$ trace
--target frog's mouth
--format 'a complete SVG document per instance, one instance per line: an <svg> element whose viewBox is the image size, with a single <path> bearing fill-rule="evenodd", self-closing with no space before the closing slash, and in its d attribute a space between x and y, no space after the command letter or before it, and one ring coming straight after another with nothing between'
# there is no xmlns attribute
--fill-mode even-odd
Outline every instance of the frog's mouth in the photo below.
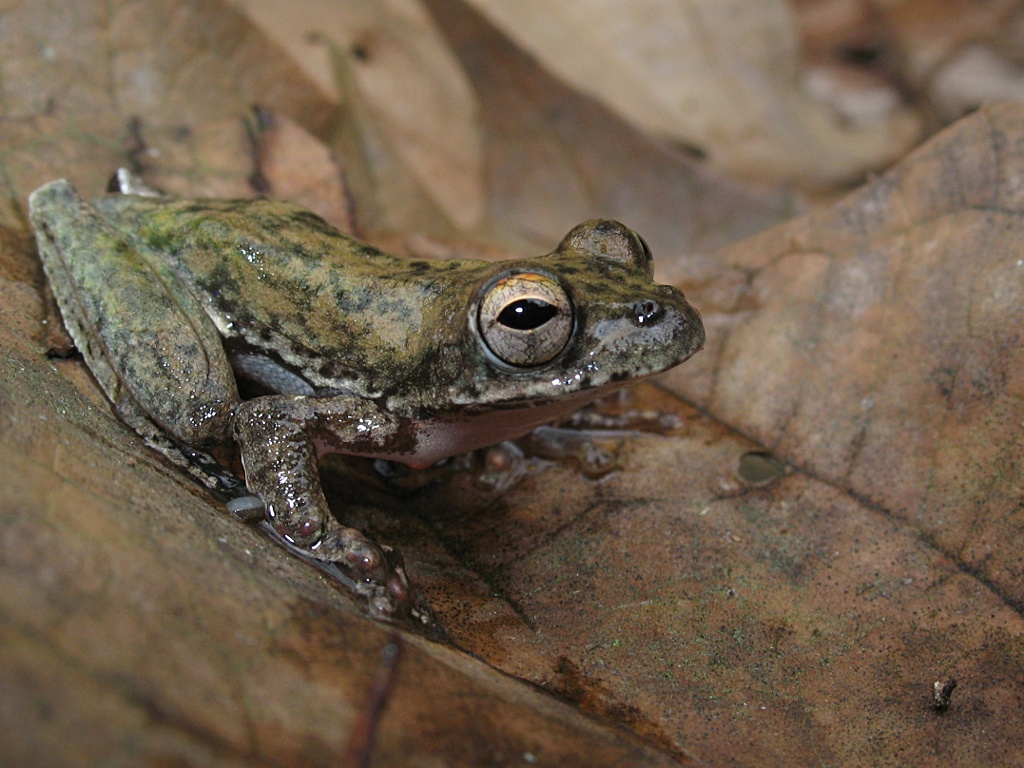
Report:
<svg viewBox="0 0 1024 768"><path fill-rule="evenodd" d="M566 415L592 402L649 376L640 377L628 377L598 385L591 385L574 389L568 387L558 394L533 397L526 396L516 399L509 399L460 407L457 412L472 418L479 418L489 413L500 412L513 412L521 414L540 414L550 410L557 412L562 412Z"/></svg>

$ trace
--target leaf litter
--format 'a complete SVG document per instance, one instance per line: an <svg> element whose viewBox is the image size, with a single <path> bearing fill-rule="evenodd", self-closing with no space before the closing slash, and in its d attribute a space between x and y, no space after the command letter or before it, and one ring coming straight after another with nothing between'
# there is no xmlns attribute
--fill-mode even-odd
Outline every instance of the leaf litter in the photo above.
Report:
<svg viewBox="0 0 1024 768"><path fill-rule="evenodd" d="M405 552L411 573L441 615L457 644L480 659L657 743L662 751L585 718L458 653L412 638L380 721L374 756L383 764L413 764L419 755L445 755L459 764L518 751L567 765L634 764L1014 764L1023 750L1014 717L1021 693L1021 454L1019 202L1020 107L986 108L953 127L844 201L713 253L717 229L699 218L677 230L655 215L636 227L661 239L660 266L703 311L709 330L706 352L634 397L679 419L668 434L636 434L617 448L617 469L594 481L568 462L550 462L501 493L475 483L473 472L441 474L407 497L368 481L356 511ZM387 637L313 573L231 520L151 455L101 407L76 393L90 386L73 361L56 363L77 385L57 376L30 338L10 331L44 315L20 217L7 213L3 279L6 365L0 411L8 492L2 508L3 664L13 680L0 740L15 759L43 753L131 762L176 758L195 764L324 764L343 754ZM74 34L34 7L10 16L16 39L36 41L7 62L3 156L9 198L19 204L41 182L67 174L95 193L130 152L169 190L184 194L252 194L253 147L244 127L254 101L300 127L296 147L329 133L332 105L263 37L218 3L167 2L120 7L107 19L96 4L75 4ZM692 162L667 184L691 190L664 212L717 195L725 207L710 222L744 221L724 243L780 217L780 198L716 180ZM528 116L563 97L600 143L628 136L614 120L534 73L491 38L511 83L532 83L518 103ZM568 198L533 224L513 196L489 210L523 244L554 237L561 219L612 198L614 183L599 173L606 196ZM558 130L550 127L526 136L527 158L540 156ZM934 684L956 678L948 709L934 707ZM753 454L775 467L764 480L740 468ZM358 463L331 475L346 499L348 475L369 474ZM666 162L654 149L640 149L636 169ZM48 60L56 28L76 42ZM143 83L129 73L181 74ZM13 710L9 703L28 694L35 706ZM199 46L182 38L205 27Z"/></svg>

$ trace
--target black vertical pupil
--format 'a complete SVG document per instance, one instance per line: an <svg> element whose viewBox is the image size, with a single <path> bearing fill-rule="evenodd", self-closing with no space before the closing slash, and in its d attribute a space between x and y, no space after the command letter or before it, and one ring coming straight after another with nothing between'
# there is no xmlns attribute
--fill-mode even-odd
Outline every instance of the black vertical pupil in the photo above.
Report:
<svg viewBox="0 0 1024 768"><path fill-rule="evenodd" d="M542 300L534 298L525 298L513 302L505 306L497 317L498 322L509 328L517 330L532 330L541 326L553 318L558 312L556 307Z"/></svg>

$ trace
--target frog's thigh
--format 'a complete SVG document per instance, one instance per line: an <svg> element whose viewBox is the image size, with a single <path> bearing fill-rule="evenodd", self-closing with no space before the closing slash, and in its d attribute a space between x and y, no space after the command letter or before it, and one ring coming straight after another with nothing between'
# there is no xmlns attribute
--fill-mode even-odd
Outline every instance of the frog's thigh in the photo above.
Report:
<svg viewBox="0 0 1024 768"><path fill-rule="evenodd" d="M201 446L227 438L233 409L239 400L233 375L217 331L200 304L168 267L95 211L64 179L40 187L30 198L30 211L43 264L68 329L101 387L129 423L144 433L146 417L175 439L192 446Z"/></svg>

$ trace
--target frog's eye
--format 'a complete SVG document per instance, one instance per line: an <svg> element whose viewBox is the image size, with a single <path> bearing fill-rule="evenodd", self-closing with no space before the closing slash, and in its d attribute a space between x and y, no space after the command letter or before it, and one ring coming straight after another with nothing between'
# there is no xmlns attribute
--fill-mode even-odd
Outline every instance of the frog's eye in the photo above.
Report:
<svg viewBox="0 0 1024 768"><path fill-rule="evenodd" d="M531 367L547 363L559 354L568 342L573 330L572 306L569 297L558 282L547 276L537 273L526 272L504 277L492 284L480 304L478 322L481 335L490 351L502 361L515 367Z"/></svg>

